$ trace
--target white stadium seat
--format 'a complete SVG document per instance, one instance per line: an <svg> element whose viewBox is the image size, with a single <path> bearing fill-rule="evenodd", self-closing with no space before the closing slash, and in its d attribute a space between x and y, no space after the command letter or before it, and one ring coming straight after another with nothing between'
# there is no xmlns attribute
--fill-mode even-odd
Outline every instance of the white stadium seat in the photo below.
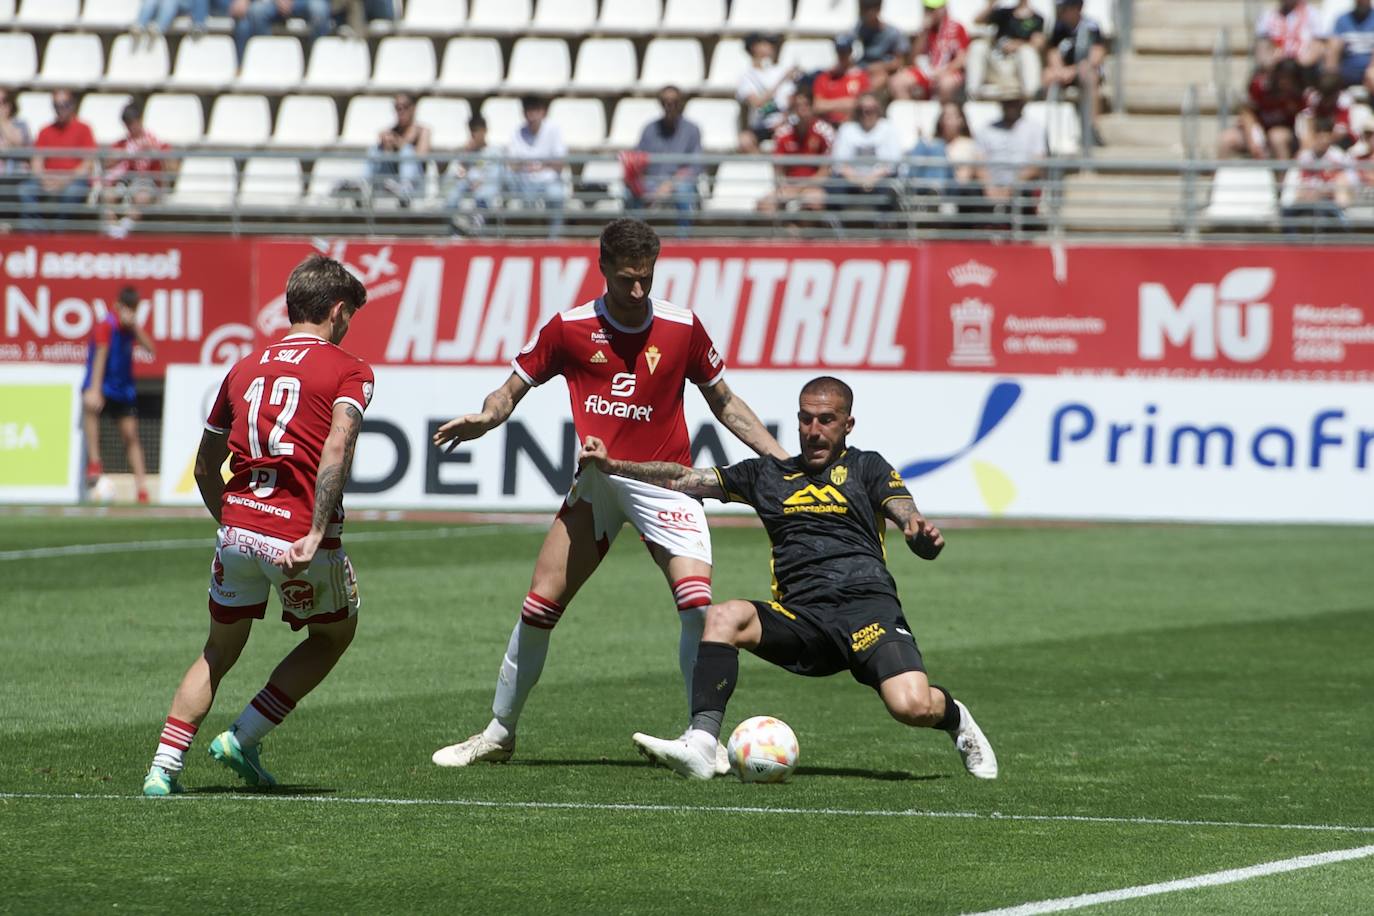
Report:
<svg viewBox="0 0 1374 916"><path fill-rule="evenodd" d="M638 70L638 63L633 43L628 38L592 38L584 41L579 49L571 88L578 92L623 92L635 82Z"/></svg>
<svg viewBox="0 0 1374 916"><path fill-rule="evenodd" d="M520 99L504 97L489 97L482 103L481 114L488 124L488 140L495 145L504 147L513 135L515 130L525 121Z"/></svg>
<svg viewBox="0 0 1374 916"><path fill-rule="evenodd" d="M375 92L398 91L417 91L434 84L436 76L436 62L433 42L429 38L392 36L383 38L379 44L372 78L369 88Z"/></svg>
<svg viewBox="0 0 1374 916"><path fill-rule="evenodd" d="M1054 103L1032 101L1025 106L1025 116L1044 125L1046 129L1047 147L1050 154L1056 156L1075 156L1081 152L1081 123L1077 106L1072 103L1063 101Z"/></svg>
<svg viewBox="0 0 1374 916"><path fill-rule="evenodd" d="M778 55L780 64L798 67L807 73L831 68L834 64L836 57L833 39L790 39L783 42Z"/></svg>
<svg viewBox="0 0 1374 916"><path fill-rule="evenodd" d="M527 30L531 20L531 7L530 0L472 0L468 25L468 31L472 33L522 33Z"/></svg>
<svg viewBox="0 0 1374 916"><path fill-rule="evenodd" d="M127 87L147 90L163 84L169 75L169 54L166 39L159 35L151 41L137 41L132 35L124 34L116 37L111 48L110 58L104 81L106 87Z"/></svg>
<svg viewBox="0 0 1374 916"><path fill-rule="evenodd" d="M338 137L338 117L337 108L333 98L322 96L288 95L283 98L277 113L275 128L269 144L273 146L312 148L321 148L334 145Z"/></svg>
<svg viewBox="0 0 1374 916"><path fill-rule="evenodd" d="M964 106L964 113L972 136L976 139L984 128L1000 120L1001 116L1001 108L999 103L987 101L967 102Z"/></svg>
<svg viewBox="0 0 1374 916"><path fill-rule="evenodd" d="M755 210L759 200L774 191L774 166L768 162L746 161L728 161L720 165L715 176L711 194L702 205L706 211L728 211Z"/></svg>
<svg viewBox="0 0 1374 916"><path fill-rule="evenodd" d="M657 31L662 18L662 7L661 0L603 0L597 28L602 31L607 31L636 34L648 34Z"/></svg>
<svg viewBox="0 0 1374 916"><path fill-rule="evenodd" d="M734 152L738 146L740 104L732 99L693 98L688 101L684 110L684 117L696 123L701 131L703 149L708 152Z"/></svg>
<svg viewBox="0 0 1374 916"><path fill-rule="evenodd" d="M79 20L80 0L21 0L15 23L20 28L36 27L49 29L73 26Z"/></svg>
<svg viewBox="0 0 1374 916"><path fill-rule="evenodd" d="M509 93L535 92L552 93L568 86L571 76L571 62L567 42L558 38L527 38L519 38L514 44L511 54L509 71L502 90Z"/></svg>
<svg viewBox="0 0 1374 916"><path fill-rule="evenodd" d="M36 75L38 62L36 44L32 35L22 32L0 33L0 85L13 86L27 83Z"/></svg>
<svg viewBox="0 0 1374 916"><path fill-rule="evenodd" d="M1278 213L1274 176L1271 169L1245 166L1221 166L1215 173L1210 201L1204 215L1205 220L1215 223L1246 223L1274 221Z"/></svg>
<svg viewBox="0 0 1374 916"><path fill-rule="evenodd" d="M717 42L712 54L708 75L704 88L710 91L734 94L741 78L750 65L750 59L740 38L726 38Z"/></svg>
<svg viewBox="0 0 1374 916"><path fill-rule="evenodd" d="M622 98L615 104L608 141L609 146L620 149L634 148L638 144L644 128L651 122L662 116L662 108L655 99L637 98Z"/></svg>
<svg viewBox="0 0 1374 916"><path fill-rule="evenodd" d="M897 131L900 138L903 151L909 151L916 143L919 137L932 137L936 121L939 115L940 105L939 101L895 100L890 102L885 115Z"/></svg>
<svg viewBox="0 0 1374 916"><path fill-rule="evenodd" d="M438 88L444 91L463 94L484 94L495 90L503 80L504 62L499 43L494 38L455 38L448 41L443 57Z"/></svg>
<svg viewBox="0 0 1374 916"><path fill-rule="evenodd" d="M606 125L604 105L600 99L556 98L551 103L548 115L549 120L558 125L561 130L564 141L570 150L585 150L602 148L606 143Z"/></svg>
<svg viewBox="0 0 1374 916"><path fill-rule="evenodd" d="M348 197L334 193L342 182L351 182L361 186L365 180L366 168L366 159L321 158L316 159L312 168L307 195L311 204L344 206L349 203Z"/></svg>
<svg viewBox="0 0 1374 916"><path fill-rule="evenodd" d="M233 39L227 35L205 35L198 38L185 38L180 42L172 75L167 85L172 88L220 90L232 82L237 71L237 55Z"/></svg>
<svg viewBox="0 0 1374 916"><path fill-rule="evenodd" d="M256 35L249 39L244 54L240 74L235 84L235 89L249 89L261 91L282 91L295 88L302 81L304 70L304 56L300 40L292 36Z"/></svg>
<svg viewBox="0 0 1374 916"><path fill-rule="evenodd" d="M410 0L401 19L400 30L408 33L447 34L462 30L467 17L467 5L465 0Z"/></svg>
<svg viewBox="0 0 1374 916"><path fill-rule="evenodd" d="M239 187L239 205L247 207L282 208L299 204L302 194L303 180L300 162L294 158L249 158L246 163Z"/></svg>
<svg viewBox="0 0 1374 916"><path fill-rule="evenodd" d="M602 184L608 186L605 195L599 195L594 199L584 200L584 205L599 211L619 212L623 209L625 192L623 180L623 168L617 159L598 159L586 163L581 171L580 181L585 184Z"/></svg>
<svg viewBox="0 0 1374 916"><path fill-rule="evenodd" d="M313 43L303 83L303 88L324 91L347 92L359 90L367 83L371 72L371 57L367 41L333 36L323 36Z"/></svg>
<svg viewBox="0 0 1374 916"><path fill-rule="evenodd" d="M1084 15L1094 19L1100 26L1105 35L1112 36L1116 34L1115 10L1117 0L1085 0L1084 9ZM1322 10L1322 21L1328 25L1333 25L1336 17L1345 10L1335 10L1332 0L1328 0ZM1345 4L1348 11L1351 4ZM1051 20L1047 17L1047 25Z"/></svg>
<svg viewBox="0 0 1374 916"><path fill-rule="evenodd" d="M271 131L270 111L267 99L260 95L224 94L214 99L204 143L211 146L244 147L263 145L268 141Z"/></svg>
<svg viewBox="0 0 1374 916"><path fill-rule="evenodd" d="M746 33L754 31L761 31L767 33L781 33L790 28L792 17L792 0L751 0L744 2L737 0L731 6L726 26L727 31L734 33Z"/></svg>
<svg viewBox="0 0 1374 916"><path fill-rule="evenodd" d="M686 34L715 35L724 29L726 20L725 0L666 0L660 31L670 34Z"/></svg>
<svg viewBox="0 0 1374 916"><path fill-rule="evenodd" d="M174 188L166 202L173 206L226 208L232 204L237 189L237 168L233 159L226 157L188 157L181 162Z"/></svg>
<svg viewBox="0 0 1374 916"><path fill-rule="evenodd" d="M687 93L695 92L704 83L705 69L701 44L696 38L655 38L650 41L646 49L642 75L638 85L640 90L653 92L668 84L675 85Z"/></svg>
<svg viewBox="0 0 1374 916"><path fill-rule="evenodd" d="M139 0L85 0L80 21L81 27L92 28L112 28L123 29L136 20L141 4Z"/></svg>
<svg viewBox="0 0 1374 916"><path fill-rule="evenodd" d="M105 93L91 92L82 97L77 117L89 125L97 143L103 146L113 143L125 137L127 133L121 119L122 111L132 98L128 93Z"/></svg>
<svg viewBox="0 0 1374 916"><path fill-rule="evenodd" d="M17 117L24 120L30 131L32 138L36 139L38 133L41 129L54 121L55 116L50 93L45 91L41 92L30 91L19 93L16 99Z"/></svg>
<svg viewBox="0 0 1374 916"><path fill-rule="evenodd" d="M884 0L881 13L883 20L908 35L918 32L923 28L924 16L923 4L914 0ZM973 25L972 20L958 19L967 27ZM985 7L987 3L982 3L979 12Z"/></svg>
<svg viewBox="0 0 1374 916"><path fill-rule="evenodd" d="M356 96L349 101L345 114L343 127L340 137L340 144L353 147L371 147L375 145L382 130L395 124L394 98L390 96Z"/></svg>
<svg viewBox="0 0 1374 916"><path fill-rule="evenodd" d="M419 100L416 113L417 121L431 128L431 143L434 148L440 150L452 150L461 147L470 138L468 123L471 116L471 107L468 100L429 96Z"/></svg>
<svg viewBox="0 0 1374 916"><path fill-rule="evenodd" d="M65 88L82 88L99 82L103 73L104 57L102 44L99 35L85 33L58 33L49 39L43 58L42 70L32 82L36 85Z"/></svg>
<svg viewBox="0 0 1374 916"><path fill-rule="evenodd" d="M531 28L532 32L576 35L584 35L594 29L597 16L597 0L538 0L535 11Z"/></svg>
<svg viewBox="0 0 1374 916"><path fill-rule="evenodd" d="M858 0L798 0L792 27L792 31L800 35L823 36L831 37L843 33L852 31L858 23Z"/></svg>
<svg viewBox="0 0 1374 916"><path fill-rule="evenodd" d="M145 127L161 140L175 146L187 146L199 143L203 137L205 125L203 108L198 96L190 94L160 93L149 97L145 106L144 119Z"/></svg>
<svg viewBox="0 0 1374 916"><path fill-rule="evenodd" d="M0 23L7 23L15 17L16 4L16 0L0 0Z"/></svg>

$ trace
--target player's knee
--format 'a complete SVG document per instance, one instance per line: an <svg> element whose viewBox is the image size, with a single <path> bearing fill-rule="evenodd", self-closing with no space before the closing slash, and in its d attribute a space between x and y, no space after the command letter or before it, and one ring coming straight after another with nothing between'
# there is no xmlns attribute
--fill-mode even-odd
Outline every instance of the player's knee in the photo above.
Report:
<svg viewBox="0 0 1374 916"><path fill-rule="evenodd" d="M734 600L710 606L707 611L706 619L705 640L735 645L743 635L756 615L753 607L749 602Z"/></svg>
<svg viewBox="0 0 1374 916"><path fill-rule="evenodd" d="M885 698L885 703L890 714L896 719L908 725L920 727L929 727L940 719L935 712L930 690L917 690L913 688L904 690Z"/></svg>

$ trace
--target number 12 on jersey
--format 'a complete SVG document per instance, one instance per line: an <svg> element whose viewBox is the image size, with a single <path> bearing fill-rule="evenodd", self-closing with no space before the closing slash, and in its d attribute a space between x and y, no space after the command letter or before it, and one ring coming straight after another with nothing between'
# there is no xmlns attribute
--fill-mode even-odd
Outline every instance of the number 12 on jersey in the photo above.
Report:
<svg viewBox="0 0 1374 916"><path fill-rule="evenodd" d="M275 419L268 417L273 425L268 437L267 455L273 457L293 455L295 448L294 444L284 440L287 426L297 410L302 382L297 377L283 376L274 380L268 402L269 407L279 407ZM251 458L264 458L259 432L259 420L262 412L266 381L264 377L254 378L243 397L250 405L248 420L248 437Z"/></svg>

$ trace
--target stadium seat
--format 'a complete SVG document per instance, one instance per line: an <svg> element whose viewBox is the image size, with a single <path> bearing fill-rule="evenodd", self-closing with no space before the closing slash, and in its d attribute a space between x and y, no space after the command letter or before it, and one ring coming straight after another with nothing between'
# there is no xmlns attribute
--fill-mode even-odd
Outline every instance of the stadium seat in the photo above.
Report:
<svg viewBox="0 0 1374 916"><path fill-rule="evenodd" d="M1111 36L1116 34L1115 10L1117 0L1085 0L1083 13L1094 20L1100 25L1104 35ZM1322 12L1322 20L1329 25L1333 24L1336 17L1341 11L1332 12L1333 8L1333 0L1327 0ZM1045 22L1050 23L1052 17L1047 17Z"/></svg>
<svg viewBox="0 0 1374 916"><path fill-rule="evenodd" d="M621 98L616 104L613 112L608 141L609 146L619 149L629 149L637 146L645 127L662 116L662 108L655 99L637 98Z"/></svg>
<svg viewBox="0 0 1374 916"><path fill-rule="evenodd" d="M1025 108L1025 117L1045 125L1048 151L1053 156L1076 156L1082 151L1081 138L1081 122L1078 109L1075 104L1063 101L1054 103L1034 101L1027 104Z"/></svg>
<svg viewBox="0 0 1374 916"><path fill-rule="evenodd" d="M416 121L431 128L431 143L436 150L453 150L462 146L470 138L468 123L471 116L471 106L468 100L429 96L419 100L416 113Z"/></svg>
<svg viewBox="0 0 1374 916"><path fill-rule="evenodd" d="M488 126L488 138L492 144L504 147L524 120L523 110L519 99L506 97L490 97L483 102L480 111Z"/></svg>
<svg viewBox="0 0 1374 916"><path fill-rule="evenodd" d="M46 30L73 26L79 18L80 0L21 0L14 24L21 28L38 28Z"/></svg>
<svg viewBox="0 0 1374 916"><path fill-rule="evenodd" d="M548 94L567 87L571 77L571 62L567 42L559 38L534 38L525 37L516 40L511 53L509 71L502 89L506 92L516 94L531 92Z"/></svg>
<svg viewBox="0 0 1374 916"><path fill-rule="evenodd" d="M808 73L830 68L835 63L836 57L833 39L790 39L784 41L779 51L779 62L791 66L795 66Z"/></svg>
<svg viewBox="0 0 1374 916"><path fill-rule="evenodd" d="M206 145L229 147L247 147L263 145L268 142L271 132L271 118L267 99L260 95L223 94L217 97L213 104L208 127L203 141Z"/></svg>
<svg viewBox="0 0 1374 916"><path fill-rule="evenodd" d="M594 30L597 16L597 0L538 0L535 11L531 28L531 32L576 35L583 35Z"/></svg>
<svg viewBox="0 0 1374 916"><path fill-rule="evenodd" d="M455 38L448 41L444 53L437 87L443 91L461 94L484 94L494 91L503 79L504 63L499 43L494 38Z"/></svg>
<svg viewBox="0 0 1374 916"><path fill-rule="evenodd" d="M16 99L17 117L24 120L34 138L41 129L56 120L51 98L51 93L47 92L28 91L19 93Z"/></svg>
<svg viewBox="0 0 1374 916"><path fill-rule="evenodd" d="M416 92L433 84L436 77L436 62L433 42L429 38L410 36L390 36L382 39L378 46L372 79L368 89L374 92L403 91Z"/></svg>
<svg viewBox="0 0 1374 916"><path fill-rule="evenodd" d="M604 105L600 99L559 98L552 100L548 115L549 119L560 127L565 142L570 150L585 150L602 148L606 143L606 125Z"/></svg>
<svg viewBox="0 0 1374 916"><path fill-rule="evenodd" d="M598 31L605 31L634 34L649 34L657 31L662 18L662 0L603 0L597 27Z"/></svg>
<svg viewBox="0 0 1374 916"><path fill-rule="evenodd" d="M688 34L708 36L718 34L724 29L726 20L725 0L666 0L660 31L669 34Z"/></svg>
<svg viewBox="0 0 1374 916"><path fill-rule="evenodd" d="M8 24L15 17L16 7L16 0L0 0L0 23Z"/></svg>
<svg viewBox="0 0 1374 916"><path fill-rule="evenodd" d="M750 211L755 209L759 200L774 191L774 169L772 163L756 161L727 161L718 167L712 186L711 194L704 202L703 209L707 211Z"/></svg>
<svg viewBox="0 0 1374 916"><path fill-rule="evenodd" d="M754 31L761 31L767 33L781 33L790 28L792 17L792 0L751 0L744 2L737 0L731 6L725 29L732 33L746 33Z"/></svg>
<svg viewBox="0 0 1374 916"><path fill-rule="evenodd" d="M122 111L132 98L128 93L111 93L91 92L82 96L77 117L89 125L97 143L103 146L113 143L125 137L127 133L121 119Z"/></svg>
<svg viewBox="0 0 1374 916"><path fill-rule="evenodd" d="M148 90L164 83L169 75L169 54L166 39L159 35L151 41L138 42L132 35L124 34L116 37L111 49L109 62L103 84L106 88L113 87Z"/></svg>
<svg viewBox="0 0 1374 916"><path fill-rule="evenodd" d="M283 91L295 88L302 81L304 70L304 56L300 40L293 36L283 35L256 35L249 39L244 54L240 74L234 85L235 89L247 89L261 91Z"/></svg>
<svg viewBox="0 0 1374 916"><path fill-rule="evenodd" d="M32 35L22 32L0 33L0 85L11 86L26 84L36 75L38 62L36 44Z"/></svg>
<svg viewBox="0 0 1374 916"><path fill-rule="evenodd" d="M303 179L299 161L294 158L272 158L258 157L247 159L240 182L238 200L242 207L282 208L299 204L302 195Z"/></svg>
<svg viewBox="0 0 1374 916"><path fill-rule="evenodd" d="M909 35L918 32L923 28L924 12L923 4L912 0L884 0L881 12L883 20ZM955 18L967 27L972 25L972 19ZM987 5L980 0L981 7L978 12ZM955 12L951 9L951 15Z"/></svg>
<svg viewBox="0 0 1374 916"><path fill-rule="evenodd" d="M584 41L579 48L571 89L576 92L622 92L636 81L638 65L634 44L628 38L592 38Z"/></svg>
<svg viewBox="0 0 1374 916"><path fill-rule="evenodd" d="M173 72L167 83L168 88L219 90L233 82L237 69L237 55L233 39L226 35L205 35L198 38L187 38L180 40Z"/></svg>
<svg viewBox="0 0 1374 916"><path fill-rule="evenodd" d="M42 70L33 81L34 85L67 88L83 88L99 82L103 73L104 55L100 36L87 33L59 33L52 36L49 40L43 56Z"/></svg>
<svg viewBox="0 0 1374 916"><path fill-rule="evenodd" d="M366 171L366 160L350 158L322 158L315 160L311 172L307 194L308 201L313 205L320 206L332 205L337 206L348 206L351 202L349 196L338 192L342 183L351 182L361 187L365 181Z"/></svg>
<svg viewBox="0 0 1374 916"><path fill-rule="evenodd" d="M375 145L382 130L395 124L395 114L393 97L387 96L356 96L349 101L345 114L344 122L339 141L341 145L352 147L371 147Z"/></svg>
<svg viewBox="0 0 1374 916"><path fill-rule="evenodd" d="M903 151L909 151L921 136L928 137L933 135L940 108L939 101L895 100L890 102L886 111L886 116L898 132Z"/></svg>
<svg viewBox="0 0 1374 916"><path fill-rule="evenodd" d="M199 143L203 137L205 125L203 108L198 96L191 94L160 93L150 96L145 104L144 121L146 129L165 142L177 146L189 146Z"/></svg>
<svg viewBox="0 0 1374 916"><path fill-rule="evenodd" d="M708 152L734 152L738 146L740 104L732 99L693 98L688 101L684 110L684 117L697 124L701 131L703 149Z"/></svg>
<svg viewBox="0 0 1374 916"><path fill-rule="evenodd" d="M617 159L598 159L588 162L583 166L579 180L580 185L598 184L606 186L605 193L594 193L582 190L584 207L600 211L617 212L623 210L625 190L623 180L623 168Z"/></svg>
<svg viewBox="0 0 1374 916"><path fill-rule="evenodd" d="M167 201L168 205L201 208L226 208L232 205L237 189L237 168L234 159L226 157L187 157L181 161L175 185Z"/></svg>
<svg viewBox="0 0 1374 916"><path fill-rule="evenodd" d="M1278 213L1274 176L1271 169L1236 165L1219 167L1214 176L1210 201L1203 217L1207 222L1227 224L1267 222L1274 220Z"/></svg>
<svg viewBox="0 0 1374 916"><path fill-rule="evenodd" d="M282 100L277 113L274 131L270 140L270 145L280 147L321 148L334 145L338 137L338 118L337 107L332 97L300 95L287 95Z"/></svg>
<svg viewBox="0 0 1374 916"><path fill-rule="evenodd" d="M666 85L673 84L689 94L698 90L704 82L705 70L701 44L696 38L655 38L650 41L645 52L642 75L637 88L643 91L654 92Z"/></svg>
<svg viewBox="0 0 1374 916"><path fill-rule="evenodd" d="M410 0L405 9L400 22L400 31L408 33L433 34L441 34L445 35L462 30L467 17L467 3L463 0Z"/></svg>
<svg viewBox="0 0 1374 916"><path fill-rule="evenodd" d="M371 70L371 55L366 41L325 35L313 43L303 82L303 88L322 91L349 92L360 90L368 81Z"/></svg>
<svg viewBox="0 0 1374 916"><path fill-rule="evenodd" d="M137 17L141 5L140 0L85 0L79 22L83 28L106 29L126 29Z"/></svg>
<svg viewBox="0 0 1374 916"><path fill-rule="evenodd" d="M798 0L791 31L796 34L807 36L827 36L832 38L836 35L852 31L858 23L858 0Z"/></svg>
<svg viewBox="0 0 1374 916"><path fill-rule="evenodd" d="M964 106L965 117L972 135L976 139L984 128L1000 120L1001 116L1000 104L996 102L982 101L967 102Z"/></svg>
<svg viewBox="0 0 1374 916"><path fill-rule="evenodd" d="M750 60L740 38L726 38L718 41L713 51L707 79L703 88L708 91L734 94L744 73L750 67Z"/></svg>
<svg viewBox="0 0 1374 916"><path fill-rule="evenodd" d="M474 33L522 33L527 30L531 20L531 7L530 0L472 0L468 25L468 31Z"/></svg>

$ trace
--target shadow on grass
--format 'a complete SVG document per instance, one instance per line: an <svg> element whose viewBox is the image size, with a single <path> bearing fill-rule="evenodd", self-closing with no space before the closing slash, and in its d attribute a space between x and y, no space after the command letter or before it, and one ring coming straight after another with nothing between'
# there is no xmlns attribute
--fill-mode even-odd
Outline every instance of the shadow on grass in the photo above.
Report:
<svg viewBox="0 0 1374 916"><path fill-rule="evenodd" d="M796 775L803 777L833 777L858 778L885 781L933 781L951 778L949 774L918 774L902 771L881 771L858 768L842 767L811 767L801 766L796 771Z"/></svg>
<svg viewBox="0 0 1374 916"><path fill-rule="evenodd" d="M185 794L189 796L200 795L246 795L307 796L336 794L338 790L334 788L308 785L279 785L272 787L218 786L208 786L187 788Z"/></svg>
<svg viewBox="0 0 1374 916"><path fill-rule="evenodd" d="M586 759L517 759L510 761L509 765L515 767L525 766L536 767L556 766L563 767L622 767L643 768L651 766L648 762L642 759L606 758Z"/></svg>

